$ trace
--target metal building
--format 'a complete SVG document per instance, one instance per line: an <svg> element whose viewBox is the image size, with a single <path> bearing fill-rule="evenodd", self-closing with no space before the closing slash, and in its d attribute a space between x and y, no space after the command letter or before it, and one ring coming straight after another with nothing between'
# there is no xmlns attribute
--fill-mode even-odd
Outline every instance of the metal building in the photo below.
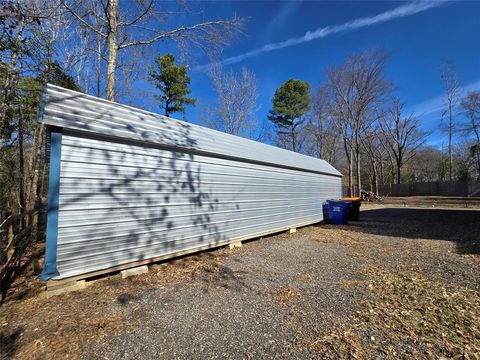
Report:
<svg viewBox="0 0 480 360"><path fill-rule="evenodd" d="M47 84L44 96L43 120L50 130L50 164L45 267L41 276L44 280L86 276L90 274L118 269L259 236L322 220L322 202L327 199L341 197L342 181L341 174L325 161L134 108Z"/></svg>

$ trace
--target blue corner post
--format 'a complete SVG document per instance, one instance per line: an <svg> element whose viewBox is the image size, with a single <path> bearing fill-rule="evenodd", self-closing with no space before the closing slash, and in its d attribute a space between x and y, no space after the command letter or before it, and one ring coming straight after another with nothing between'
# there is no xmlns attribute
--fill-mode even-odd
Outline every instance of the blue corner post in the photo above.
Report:
<svg viewBox="0 0 480 360"><path fill-rule="evenodd" d="M59 203L60 172L61 162L61 152L62 134L61 129L51 129L50 161L48 193L47 222L46 235L45 265L40 277L41 281L46 281L55 276L59 275L56 262L57 254L58 217Z"/></svg>

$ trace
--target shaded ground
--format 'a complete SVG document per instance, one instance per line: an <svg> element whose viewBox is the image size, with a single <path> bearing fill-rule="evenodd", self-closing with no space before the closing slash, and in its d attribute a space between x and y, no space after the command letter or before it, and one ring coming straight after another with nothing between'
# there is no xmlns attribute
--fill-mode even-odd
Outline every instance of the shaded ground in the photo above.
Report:
<svg viewBox="0 0 480 360"><path fill-rule="evenodd" d="M292 235L284 234L246 243L241 249L213 251L156 266L147 274L123 280L115 276L108 280L98 281L83 291L45 300L37 297L7 301L0 309L0 353L3 358L81 358L85 359L216 358L406 358L464 357L474 359L480 356L480 260L479 256L480 212L455 210L391 209L383 208L362 212L362 222L346 226L336 227L328 225L306 227Z"/></svg>
<svg viewBox="0 0 480 360"><path fill-rule="evenodd" d="M480 208L480 197L463 197L441 196L411 196L409 197L384 197L383 203L387 205L413 206L428 207L437 207L460 208Z"/></svg>

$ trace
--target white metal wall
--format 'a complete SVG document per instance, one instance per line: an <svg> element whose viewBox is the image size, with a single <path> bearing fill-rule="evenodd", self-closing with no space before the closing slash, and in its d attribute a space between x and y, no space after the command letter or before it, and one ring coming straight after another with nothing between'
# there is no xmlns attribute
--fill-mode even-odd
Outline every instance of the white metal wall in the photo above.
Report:
<svg viewBox="0 0 480 360"><path fill-rule="evenodd" d="M253 163L248 160L235 159L219 152L216 156L184 147L166 147L161 143L146 142L114 136L107 137L86 131L80 132L73 127L64 127L62 139L56 258L59 279L83 274L141 260L153 258L185 250L255 235L322 220L322 201L341 196L341 177L336 173L330 174L301 170L303 158L308 158L312 166L319 166L310 158L297 154L297 170L280 164ZM278 149L280 156L287 151ZM57 116L55 125L60 124Z"/></svg>

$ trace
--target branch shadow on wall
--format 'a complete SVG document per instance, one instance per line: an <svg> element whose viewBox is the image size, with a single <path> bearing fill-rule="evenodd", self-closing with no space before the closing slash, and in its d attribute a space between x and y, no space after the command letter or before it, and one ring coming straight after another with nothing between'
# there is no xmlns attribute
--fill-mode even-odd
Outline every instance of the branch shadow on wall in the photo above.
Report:
<svg viewBox="0 0 480 360"><path fill-rule="evenodd" d="M197 142L191 135L191 124L173 121L167 118L159 117L158 129L176 127L175 131L155 132L156 144L89 133L95 131L94 120L84 123L84 132L64 130L62 149L62 173L59 211L60 215L57 263L60 271L88 272L118 265L147 259L208 244L217 244L227 239L222 230L222 222L212 217L222 206L211 187L205 184L202 175L202 162L195 162ZM111 122L113 132L128 131L133 137L151 139L152 135L147 130L120 122L118 116L107 109L96 114L95 118ZM136 120L141 123L146 120L140 111ZM77 115L81 116L83 112L79 111Z"/></svg>

